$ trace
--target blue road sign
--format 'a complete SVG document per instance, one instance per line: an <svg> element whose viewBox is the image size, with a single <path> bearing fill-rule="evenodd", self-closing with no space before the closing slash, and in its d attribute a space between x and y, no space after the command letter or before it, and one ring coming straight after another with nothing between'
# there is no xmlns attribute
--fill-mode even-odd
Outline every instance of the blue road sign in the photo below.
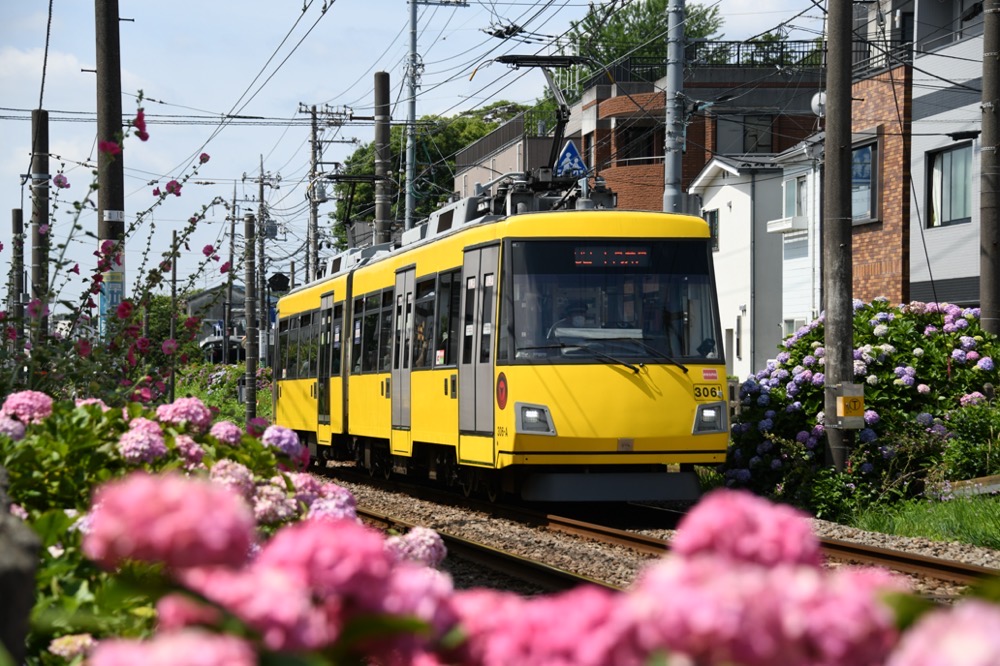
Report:
<svg viewBox="0 0 1000 666"><path fill-rule="evenodd" d="M557 177L566 176L575 176L580 177L585 175L589 171L583 160L581 155L572 140L568 140L558 157L554 169L554 173Z"/></svg>

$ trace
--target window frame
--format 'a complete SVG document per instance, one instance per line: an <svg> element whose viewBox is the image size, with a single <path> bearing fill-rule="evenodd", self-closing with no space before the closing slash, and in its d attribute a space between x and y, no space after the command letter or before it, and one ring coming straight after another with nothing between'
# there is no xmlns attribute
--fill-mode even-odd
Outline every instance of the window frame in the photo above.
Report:
<svg viewBox="0 0 1000 666"><path fill-rule="evenodd" d="M878 221L880 217L880 196L881 192L880 183L880 163L882 152L879 139L876 138L852 145L851 158L851 212L852 224L864 224ZM855 176L855 154L866 149L871 149L871 156L869 161L867 181L868 185L868 216L863 216L855 214L855 182L860 182L861 178Z"/></svg>
<svg viewBox="0 0 1000 666"><path fill-rule="evenodd" d="M968 223L972 221L973 206L972 195L973 184L972 172L974 164L974 147L972 141L965 141L926 153L927 167L926 203L928 212L926 225L928 229L933 229ZM967 187L966 192L968 217L953 217L945 221L936 220L939 214L934 202L936 194L941 195L936 191L935 176L935 160L947 155L952 156L960 151L968 153L968 160L966 164L966 172L964 180L960 174L957 179L966 183ZM949 170L949 183L955 180L954 170ZM941 188L943 189L944 180L942 176ZM942 200L939 206L944 205Z"/></svg>

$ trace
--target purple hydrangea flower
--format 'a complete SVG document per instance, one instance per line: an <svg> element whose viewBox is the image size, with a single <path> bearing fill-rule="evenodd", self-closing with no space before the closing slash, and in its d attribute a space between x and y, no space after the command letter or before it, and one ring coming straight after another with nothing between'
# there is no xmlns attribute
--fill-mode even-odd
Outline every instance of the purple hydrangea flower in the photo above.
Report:
<svg viewBox="0 0 1000 666"><path fill-rule="evenodd" d="M24 438L26 431L25 425L21 422L5 414L0 414L0 434L8 436L12 441L19 441Z"/></svg>
<svg viewBox="0 0 1000 666"><path fill-rule="evenodd" d="M986 371L990 371L994 370L994 363L991 357L981 357L977 363L976 367L981 370Z"/></svg>
<svg viewBox="0 0 1000 666"><path fill-rule="evenodd" d="M864 413L864 420L867 425L873 425L877 424L880 420L880 415L874 410L866 410Z"/></svg>
<svg viewBox="0 0 1000 666"><path fill-rule="evenodd" d="M219 441L231 445L235 445L240 443L242 435L242 431L237 425L227 420L216 422L211 428L209 434Z"/></svg>
<svg viewBox="0 0 1000 666"><path fill-rule="evenodd" d="M282 426L272 425L265 430L261 438L262 443L266 445L277 449L292 458L296 458L301 454L302 446L296 433L292 430Z"/></svg>
<svg viewBox="0 0 1000 666"><path fill-rule="evenodd" d="M964 364L966 361L966 352L961 349L953 349L951 353L951 358L959 364Z"/></svg>

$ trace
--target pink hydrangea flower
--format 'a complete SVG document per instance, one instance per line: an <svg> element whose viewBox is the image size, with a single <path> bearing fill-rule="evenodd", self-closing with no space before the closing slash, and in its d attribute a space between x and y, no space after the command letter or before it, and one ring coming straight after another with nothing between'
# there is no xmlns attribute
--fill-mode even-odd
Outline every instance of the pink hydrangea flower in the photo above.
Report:
<svg viewBox="0 0 1000 666"><path fill-rule="evenodd" d="M87 398L85 399L75 399L75 407L85 407L88 405L98 405L103 413L111 410L100 398Z"/></svg>
<svg viewBox="0 0 1000 666"><path fill-rule="evenodd" d="M155 476L139 472L103 485L96 491L90 532L83 539L83 553L107 568L113 568L125 559L164 563L169 568L218 565L237 566L245 563L250 546L254 539L255 523L250 509L238 495L207 481L183 477L174 473Z"/></svg>
<svg viewBox="0 0 1000 666"><path fill-rule="evenodd" d="M274 525L289 521L298 514L298 505L294 498L288 496L284 487L268 482L257 487L253 500L254 516L258 523L265 525Z"/></svg>
<svg viewBox="0 0 1000 666"><path fill-rule="evenodd" d="M182 434L175 437L175 446L178 452L184 460L190 466L196 466L202 462L204 455L204 450L192 437Z"/></svg>
<svg viewBox="0 0 1000 666"><path fill-rule="evenodd" d="M4 415L16 419L24 424L39 424L52 414L53 408L53 399L45 393L31 390L25 390L10 395L6 398L0 411L0 415Z"/></svg>
<svg viewBox="0 0 1000 666"><path fill-rule="evenodd" d="M158 631L173 631L197 625L213 626L223 618L219 610L180 593L172 593L161 598L156 602L157 622Z"/></svg>
<svg viewBox="0 0 1000 666"><path fill-rule="evenodd" d="M157 417L163 422L183 427L188 425L198 432L206 432L211 425L212 414L208 407L199 399L195 397L178 398L172 403L157 407Z"/></svg>
<svg viewBox="0 0 1000 666"><path fill-rule="evenodd" d="M214 423L209 432L210 435L221 442L234 446L240 443L243 434L241 429L237 425L227 420Z"/></svg>
<svg viewBox="0 0 1000 666"><path fill-rule="evenodd" d="M889 658L886 666L933 666L957 664L964 666L994 666L1000 662L1000 606L980 600L970 599L956 604L953 608L934 610L921 617L913 627L904 634L898 647Z"/></svg>
<svg viewBox="0 0 1000 666"><path fill-rule="evenodd" d="M678 525L678 532L672 543L673 552L686 558L702 553L710 553L717 557L772 566L780 563L801 564L817 567L822 563L818 540L813 533L806 514L787 505L778 505L744 491L718 490L707 495Z"/></svg>
<svg viewBox="0 0 1000 666"><path fill-rule="evenodd" d="M386 548L397 561L411 561L429 567L438 567L447 555L447 550L443 540L435 530L417 525L404 535L400 536L393 536L386 539Z"/></svg>
<svg viewBox="0 0 1000 666"><path fill-rule="evenodd" d="M252 502L256 491L256 486L252 471L241 463L228 459L221 459L214 464L210 471L210 480L229 489L248 502Z"/></svg>
<svg viewBox="0 0 1000 666"><path fill-rule="evenodd" d="M378 608L373 612L398 617L413 617L425 622L430 629L429 635L407 634L373 642L368 653L375 663L394 664L413 664L415 654L429 649L457 625L458 618L449 602L454 589L451 578L446 574L430 568L410 563L401 563L393 568Z"/></svg>
<svg viewBox="0 0 1000 666"><path fill-rule="evenodd" d="M274 651L297 651L321 649L333 643L339 635L343 622L342 606L337 598L330 598L325 604L295 572L255 562L240 570L230 570L213 567L191 569L181 573L181 580L186 586L226 609L258 633L267 648Z"/></svg>
<svg viewBox="0 0 1000 666"><path fill-rule="evenodd" d="M138 464L152 462L161 458L166 455L167 451L162 430L157 422L141 417L137 417L130 422L129 430L122 434L118 442L117 447L120 454L127 463Z"/></svg>
<svg viewBox="0 0 1000 666"><path fill-rule="evenodd" d="M199 629L187 629L182 631L160 634L147 641L120 639L109 639L100 641L87 662L88 666L134 666L138 664L145 666L176 666L180 664L195 666L223 665L228 666L255 666L259 663L256 652L248 641L230 635L213 633Z"/></svg>
<svg viewBox="0 0 1000 666"><path fill-rule="evenodd" d="M384 550L382 533L352 521L307 520L290 525L280 530L262 548L254 565L274 567L290 574L294 579L302 582L322 598L333 596L350 600L367 608L376 607L392 566L391 558Z"/></svg>

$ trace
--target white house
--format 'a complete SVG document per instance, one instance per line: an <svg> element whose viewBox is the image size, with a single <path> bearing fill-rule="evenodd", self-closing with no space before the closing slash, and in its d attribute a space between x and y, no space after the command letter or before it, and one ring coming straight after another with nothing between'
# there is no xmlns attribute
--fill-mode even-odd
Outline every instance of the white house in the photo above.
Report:
<svg viewBox="0 0 1000 666"><path fill-rule="evenodd" d="M782 240L779 234L768 233L767 222L782 217L782 172L768 155L755 155L753 161L715 156L692 182L688 193L702 197L702 217L709 222L713 234L715 273L727 364L727 374L741 379L764 366L768 358L773 358L783 337L782 318Z"/></svg>

